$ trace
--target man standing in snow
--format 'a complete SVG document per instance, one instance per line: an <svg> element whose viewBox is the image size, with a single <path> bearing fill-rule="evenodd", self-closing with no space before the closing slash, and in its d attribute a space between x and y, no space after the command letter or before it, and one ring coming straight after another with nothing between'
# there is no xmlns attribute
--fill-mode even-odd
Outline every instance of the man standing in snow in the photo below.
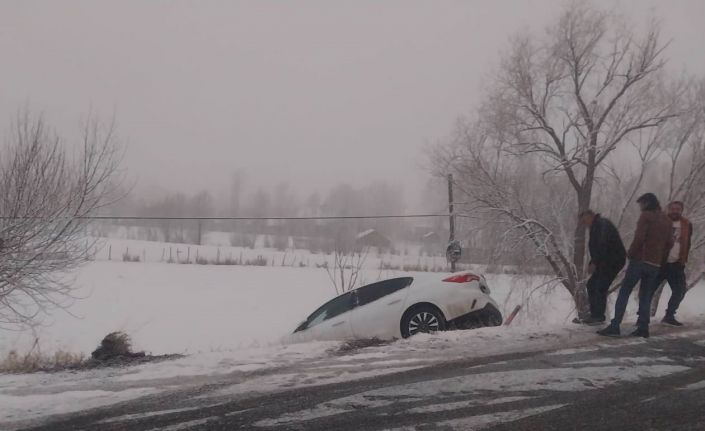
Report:
<svg viewBox="0 0 705 431"><path fill-rule="evenodd" d="M591 316L578 322L590 325L597 325L603 323L606 319L605 315L607 296L610 286L620 271L624 267L626 259L626 252L618 230L610 220L588 209L580 214L580 220L589 230L589 240L588 247L590 255L589 271L591 275L587 283L587 290Z"/></svg>
<svg viewBox="0 0 705 431"><path fill-rule="evenodd" d="M673 243L672 232L672 222L661 209L659 202L655 195L651 193L646 193L637 200L641 210L633 240L627 253L629 264L615 306L615 314L611 323L604 329L597 331L598 335L609 336L619 336L621 323L625 313L629 297L636 284L640 282L639 303L639 315L637 323L637 329L630 335L649 338L650 304L662 264L666 261Z"/></svg>
<svg viewBox="0 0 705 431"><path fill-rule="evenodd" d="M674 244L669 253L667 262L662 268L655 286L659 286L663 281L667 281L670 287L672 292L665 315L662 322L673 326L684 326L680 322L675 319L675 314L680 304L686 293L686 285L685 266L687 262L691 244L693 226L691 222L686 218L682 216L684 205L682 201L673 201L668 206L668 216L672 221L672 235Z"/></svg>

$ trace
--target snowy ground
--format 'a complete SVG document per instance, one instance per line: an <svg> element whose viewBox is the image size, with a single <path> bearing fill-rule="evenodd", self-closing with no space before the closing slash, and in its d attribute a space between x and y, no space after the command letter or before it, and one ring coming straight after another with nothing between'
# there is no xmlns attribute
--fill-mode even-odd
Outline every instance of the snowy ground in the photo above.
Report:
<svg viewBox="0 0 705 431"><path fill-rule="evenodd" d="M44 375L6 376L0 380L0 429L16 429L37 424L36 420L57 413L66 413L107 405L142 396L152 396L89 416L89 429L158 429L184 429L208 422L221 425L216 429L238 429L244 426L222 427L230 421L251 421L243 429L309 429L308 424L317 423L312 429L337 429L319 421L363 420L396 421L406 415L417 415L425 426L399 428L410 430L442 429L467 430L519 419L582 402L581 393L685 373L687 378L678 386L679 390L700 391L702 374L697 371L705 358L701 347L705 333L703 326L687 330L675 330L656 325L653 339L599 339L590 328L576 326L533 331L523 328L487 328L479 330L420 336L343 355L335 353L336 343L319 343L249 350L249 358L240 362L223 353L203 353L165 364L152 364L126 369ZM301 393L307 387L333 383L344 384L311 389L326 392L322 399ZM679 339L698 346L682 352L677 351ZM302 397L281 395L276 394L295 388ZM64 416L67 421L59 429L74 429L70 417ZM485 406L496 413L478 414ZM250 418L235 418L251 410ZM551 350L534 356L526 352ZM443 361L445 366L424 368ZM151 427L152 420L165 425ZM647 391L645 402L653 398Z"/></svg>
<svg viewBox="0 0 705 431"><path fill-rule="evenodd" d="M187 353L184 359L129 368L66 373L22 375L0 375L0 423L19 423L57 413L109 404L198 382L217 381L220 376L241 376L240 382L221 389L223 396L342 381L412 369L445 360L581 344L593 337L592 332L569 324L573 303L560 289L548 297L537 291L530 306L520 313L513 326L417 337L343 356L332 354L338 343L287 344L282 341L304 317L335 294L325 270L316 268L178 265L173 264L96 261L83 268L78 275L79 299L70 310L75 316L59 311L32 332L0 332L0 355L14 349L25 351L37 335L42 351L49 352L59 349L90 354L102 337L110 331L123 330L131 335L136 349L157 353ZM539 281L530 278L516 279L506 275L487 275L494 297L503 306L505 315L518 304L527 305L526 296ZM686 321L703 321L705 290L699 285L688 294L679 316ZM370 282L394 273L368 269L363 276ZM519 287L518 292L508 297L511 286Z"/></svg>
<svg viewBox="0 0 705 431"><path fill-rule="evenodd" d="M290 388L341 382L411 370L440 362L519 351L541 350L554 346L580 345L594 336L591 332L579 327L546 327L541 330L518 326L513 328L499 327L420 336L341 355L336 352L340 344L336 342L320 342L242 349L229 352L207 352L194 354L182 359L127 368L94 370L79 372L39 373L24 375L0 375L0 426L13 424L19 426L31 420L59 413L66 413L110 404L141 396L172 390L193 384L219 383L225 378L237 381L210 394L208 398L233 397L278 391Z"/></svg>

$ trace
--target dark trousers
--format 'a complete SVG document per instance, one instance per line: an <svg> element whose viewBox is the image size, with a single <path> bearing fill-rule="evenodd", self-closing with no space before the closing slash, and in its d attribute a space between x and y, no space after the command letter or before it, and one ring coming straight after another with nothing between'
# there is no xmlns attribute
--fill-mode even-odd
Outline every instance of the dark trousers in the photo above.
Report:
<svg viewBox="0 0 705 431"><path fill-rule="evenodd" d="M615 306L615 314L611 324L619 326L623 319L631 292L638 282L640 282L639 300L639 316L636 324L641 328L648 328L650 320L650 308L651 300L659 274L659 267L654 266L640 261L630 261L628 265L622 286L619 291L618 297Z"/></svg>
<svg viewBox="0 0 705 431"><path fill-rule="evenodd" d="M671 289L672 293L668 305L666 312L666 316L674 317L677 310L686 293L687 289L686 282L685 267L678 263L668 263L662 267L662 268L657 279L656 286L657 287L664 281L666 281Z"/></svg>
<svg viewBox="0 0 705 431"><path fill-rule="evenodd" d="M617 276L624 264L618 267L601 266L597 266L588 280L586 285L590 307L591 317L605 320L605 314L607 298L609 288Z"/></svg>

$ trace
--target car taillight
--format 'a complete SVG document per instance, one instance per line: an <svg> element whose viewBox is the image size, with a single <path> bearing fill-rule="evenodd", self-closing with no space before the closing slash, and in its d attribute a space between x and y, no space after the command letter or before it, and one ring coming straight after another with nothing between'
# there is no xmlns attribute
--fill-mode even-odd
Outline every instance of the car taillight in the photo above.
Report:
<svg viewBox="0 0 705 431"><path fill-rule="evenodd" d="M452 276L442 280L445 282L462 283L466 283L474 281L479 281L480 279L477 275L473 274L468 273L464 274L461 274Z"/></svg>

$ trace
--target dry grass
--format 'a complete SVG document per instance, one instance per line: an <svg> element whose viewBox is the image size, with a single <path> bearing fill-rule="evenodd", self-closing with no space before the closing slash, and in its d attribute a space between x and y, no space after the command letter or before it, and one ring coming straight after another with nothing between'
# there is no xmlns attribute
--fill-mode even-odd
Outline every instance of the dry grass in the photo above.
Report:
<svg viewBox="0 0 705 431"><path fill-rule="evenodd" d="M345 355L365 348L372 347L380 346L390 344L394 341L392 340L383 340L376 338L369 338L365 339L358 339L348 340L343 343L335 350L329 353L340 355Z"/></svg>
<svg viewBox="0 0 705 431"><path fill-rule="evenodd" d="M132 352L129 336L122 332L113 332L106 336L91 357L87 357L82 353L76 353L60 350L50 354L46 354L41 351L38 338L36 338L33 346L27 354L21 354L14 350L10 351L4 358L0 358L0 373L11 374L42 372L55 372L67 370L79 371L97 368L120 367L131 366L151 362L157 362L182 358L184 355L172 354L154 356L145 354L145 352Z"/></svg>
<svg viewBox="0 0 705 431"><path fill-rule="evenodd" d="M61 350L57 351L52 354L45 354L34 348L28 354L20 354L14 350L10 351L5 357L0 359L0 373L25 373L43 371L53 371L78 368L84 364L86 360L85 354L69 352Z"/></svg>

